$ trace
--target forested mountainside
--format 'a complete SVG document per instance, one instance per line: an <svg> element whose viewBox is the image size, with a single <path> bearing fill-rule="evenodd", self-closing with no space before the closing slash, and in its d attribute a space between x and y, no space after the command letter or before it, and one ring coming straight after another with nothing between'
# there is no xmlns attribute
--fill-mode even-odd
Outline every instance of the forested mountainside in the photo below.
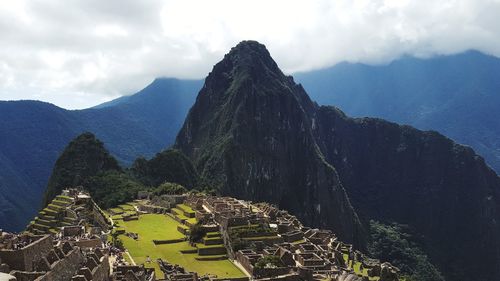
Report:
<svg viewBox="0 0 500 281"><path fill-rule="evenodd" d="M94 133L105 142L108 149L121 163L130 164L139 156L152 157L158 151L172 143L201 85L201 81L166 79L157 79L143 90L132 96L94 108L74 111L66 110L47 103L31 101L0 102L0 190L0 224L3 229L14 231L22 229L41 205L41 199L56 159L70 140L83 132L89 131Z"/></svg>
<svg viewBox="0 0 500 281"><path fill-rule="evenodd" d="M361 64L342 63L330 68L295 75L296 80L301 83L313 99L323 105L335 105L351 116L360 117L379 117L395 122L411 125L424 130L436 130L458 142L473 147L497 173L500 172L500 124L499 120L500 96L500 80L497 75L500 71L500 59L473 50L461 54L420 59L412 57L403 57L387 65L377 65L373 66Z"/></svg>
<svg viewBox="0 0 500 281"><path fill-rule="evenodd" d="M90 132L85 132L73 139L64 149L54 166L44 194L43 207L50 202L68 186L83 188L89 192L98 204L104 208L112 207L136 199L138 191L152 191L160 194L171 191L184 192L197 186L199 178L197 173L190 160L177 150L168 149L158 153L148 160L140 156L130 168L121 167L116 159L106 148L103 142Z"/></svg>
<svg viewBox="0 0 500 281"><path fill-rule="evenodd" d="M500 179L472 149L457 144L436 132L427 132L377 119L351 119L336 108L320 106L310 100L303 88L281 72L264 46L254 41L244 41L234 48L215 66L209 75L176 140L175 146L192 159L199 173L223 194L245 199L267 201L289 210L310 225L334 228L341 238L355 243L363 249L365 241L374 239L369 233L378 220L385 225L401 224L411 230L414 238L410 243L423 252L414 262L424 259L429 272L440 270L446 280L499 280L500 251L499 204ZM424 280L443 280L439 273L428 275Z"/></svg>

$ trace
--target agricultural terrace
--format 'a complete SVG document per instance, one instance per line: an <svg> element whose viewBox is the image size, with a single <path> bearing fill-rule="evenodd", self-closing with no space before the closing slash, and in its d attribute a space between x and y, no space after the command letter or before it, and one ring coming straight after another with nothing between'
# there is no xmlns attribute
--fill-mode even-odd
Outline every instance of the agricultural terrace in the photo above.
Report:
<svg viewBox="0 0 500 281"><path fill-rule="evenodd" d="M223 256L200 256L197 252L197 248L208 247L202 244L197 244L194 248L186 241L164 244L155 244L152 240L173 240L180 239L184 240L185 235L178 231L178 226L184 226L180 223L167 215L161 214L140 214L138 220L125 221L118 219L114 220L117 225L118 229L122 229L126 232L139 234L137 240L122 234L118 237L123 241L123 245L129 252L136 264L143 264L147 267L154 268L158 277L163 278L163 275L155 259L159 258L170 263L179 265L190 271L196 272L200 275L208 274L215 275L220 278L235 277L243 277L245 276L233 263ZM146 262L147 256L151 258L151 263ZM179 209L183 209L188 206L178 206ZM216 260L209 260L212 258Z"/></svg>

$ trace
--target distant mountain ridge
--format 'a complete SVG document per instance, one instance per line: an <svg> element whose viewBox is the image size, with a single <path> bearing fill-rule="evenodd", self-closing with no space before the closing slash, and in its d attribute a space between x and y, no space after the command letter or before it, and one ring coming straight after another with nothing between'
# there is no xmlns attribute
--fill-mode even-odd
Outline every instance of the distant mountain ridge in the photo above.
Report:
<svg viewBox="0 0 500 281"><path fill-rule="evenodd" d="M351 116L360 117L379 117L395 122L411 125L424 130L436 130L460 143L473 147L497 173L500 172L500 118L500 80L498 76L500 72L500 58L483 54L477 51L469 51L458 55L440 56L427 59L420 59L407 56L394 61L389 64L372 66L363 64L342 63L326 69L296 74L295 79L302 84L314 100L321 104L337 106Z"/></svg>
<svg viewBox="0 0 500 281"><path fill-rule="evenodd" d="M25 227L28 221L35 213L41 205L41 198L55 162L69 141L83 132L91 131L105 142L112 155L125 164L131 164L138 156L151 157L157 152L173 143L175 135L181 126L186 114L203 82L162 78L156 80L135 95L99 107L82 110L66 110L45 102L31 101L22 101L0 102L0 191L0 227L7 230L19 230Z"/></svg>

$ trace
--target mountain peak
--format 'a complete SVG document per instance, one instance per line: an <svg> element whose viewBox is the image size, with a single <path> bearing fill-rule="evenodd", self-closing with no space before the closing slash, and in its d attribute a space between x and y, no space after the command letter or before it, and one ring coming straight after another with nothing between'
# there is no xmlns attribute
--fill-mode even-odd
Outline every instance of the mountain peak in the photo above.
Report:
<svg viewBox="0 0 500 281"><path fill-rule="evenodd" d="M250 78L259 80L264 77L271 78L277 78L281 80L286 79L286 76L283 74L265 46L256 41L242 41L230 50L219 63L216 64L208 78L210 80L211 76L215 76L217 80L220 80L220 76L236 78Z"/></svg>
<svg viewBox="0 0 500 281"><path fill-rule="evenodd" d="M333 168L323 160L324 156L319 151L313 136L313 124L311 120L316 108L302 88L281 72L264 45L254 41L243 41L232 49L222 60L214 66L187 117L183 127L177 137L175 147L192 159L195 166L208 183L222 194L255 201L267 201L280 206L297 215L308 224L314 226L328 226L336 229L339 236L348 241L364 246L363 235L364 231ZM338 214L327 218L319 215L328 212Z"/></svg>
<svg viewBox="0 0 500 281"><path fill-rule="evenodd" d="M262 44L256 41L250 40L242 41L235 46L231 48L230 52L226 56L237 58L248 58L257 57L264 58L272 60L271 56L265 45Z"/></svg>

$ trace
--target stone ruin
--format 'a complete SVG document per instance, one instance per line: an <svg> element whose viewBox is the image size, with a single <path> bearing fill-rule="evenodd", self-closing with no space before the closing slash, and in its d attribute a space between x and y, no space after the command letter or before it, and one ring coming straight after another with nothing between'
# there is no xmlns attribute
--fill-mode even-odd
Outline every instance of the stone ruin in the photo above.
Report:
<svg viewBox="0 0 500 281"><path fill-rule="evenodd" d="M372 276L381 281L398 281L399 270L388 263L381 263L377 260L369 259L359 252L354 250L353 246L340 241L332 231L306 227L294 216L267 203L254 204L229 197L221 197L191 194L183 202L194 210L196 218L211 218L219 227L225 245L230 258L238 262L254 280L335 280L342 281L369 280ZM277 265L256 266L261 259L274 256L275 260L279 261ZM240 248L242 240L247 247L242 249L234 249L233 244L238 243Z"/></svg>
<svg viewBox="0 0 500 281"><path fill-rule="evenodd" d="M116 281L156 281L154 269L146 268L142 265L118 265L113 268L113 273L111 276L111 280Z"/></svg>
<svg viewBox="0 0 500 281"><path fill-rule="evenodd" d="M16 278L17 281L65 281L69 280L94 281L105 281L109 280L109 264L107 252L100 248L86 248L84 249L66 242L54 240L51 235L37 236L32 236L28 234L21 234L19 235L2 233L0 256L2 263L2 272L7 273Z"/></svg>

